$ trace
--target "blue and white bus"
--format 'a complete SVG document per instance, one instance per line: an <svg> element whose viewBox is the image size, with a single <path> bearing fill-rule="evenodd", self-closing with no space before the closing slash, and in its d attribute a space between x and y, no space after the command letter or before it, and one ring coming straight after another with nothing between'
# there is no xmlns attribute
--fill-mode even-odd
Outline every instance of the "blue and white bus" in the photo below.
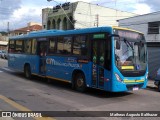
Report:
<svg viewBox="0 0 160 120"><path fill-rule="evenodd" d="M13 69L24 72L25 78L31 78L31 75L36 75L50 79L58 80L68 82L72 84L73 88L79 91L84 91L88 87L99 89L106 91L117 92L137 90L144 88L146 88L147 82L148 72L147 55L147 51L146 42L143 34L137 31L129 29L117 27L99 27L95 28L90 28L74 30L47 30L32 32L26 35L22 35L9 38L9 50L8 48L9 55L8 62L8 66Z"/></svg>

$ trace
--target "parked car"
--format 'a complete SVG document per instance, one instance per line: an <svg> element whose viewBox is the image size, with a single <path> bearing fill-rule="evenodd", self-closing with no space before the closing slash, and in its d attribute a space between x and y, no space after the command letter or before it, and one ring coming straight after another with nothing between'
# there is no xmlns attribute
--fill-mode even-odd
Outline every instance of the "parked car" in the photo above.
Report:
<svg viewBox="0 0 160 120"><path fill-rule="evenodd" d="M1 49L0 52L0 56L1 58L2 51Z"/></svg>
<svg viewBox="0 0 160 120"><path fill-rule="evenodd" d="M7 59L8 59L8 51L6 51L4 55L4 58Z"/></svg>
<svg viewBox="0 0 160 120"><path fill-rule="evenodd" d="M5 60L5 56L6 52L7 51L3 50L2 49L1 58L4 58Z"/></svg>
<svg viewBox="0 0 160 120"><path fill-rule="evenodd" d="M160 92L160 68L159 68L156 73L156 75L154 84L158 87L158 91Z"/></svg>

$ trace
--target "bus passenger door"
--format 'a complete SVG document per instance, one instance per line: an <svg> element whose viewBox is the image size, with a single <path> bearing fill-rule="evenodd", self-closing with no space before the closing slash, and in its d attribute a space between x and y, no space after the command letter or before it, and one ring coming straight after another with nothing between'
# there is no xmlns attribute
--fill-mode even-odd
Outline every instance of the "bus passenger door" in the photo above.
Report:
<svg viewBox="0 0 160 120"><path fill-rule="evenodd" d="M101 88L103 89L104 87L104 64L105 48L105 41L100 39L96 40L93 40L92 51L92 62L93 60L92 69L92 87Z"/></svg>
<svg viewBox="0 0 160 120"><path fill-rule="evenodd" d="M46 60L47 46L47 41L38 41L38 54L40 59L39 64L39 71L40 75L45 75L46 73Z"/></svg>

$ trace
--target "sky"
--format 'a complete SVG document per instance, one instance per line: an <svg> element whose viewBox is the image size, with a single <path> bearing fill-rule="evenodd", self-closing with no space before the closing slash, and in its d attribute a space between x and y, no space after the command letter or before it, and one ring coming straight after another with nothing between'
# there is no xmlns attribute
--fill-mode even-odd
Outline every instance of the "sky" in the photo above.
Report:
<svg viewBox="0 0 160 120"><path fill-rule="evenodd" d="M58 4L62 4L66 2L72 2L81 1L88 2L102 6L117 9L123 11L124 11L130 12L142 15L140 14L145 14L158 11L160 10L160 0L53 0L49 2L46 0L0 0L0 31L6 31L7 29L7 24L9 21L9 26L10 30L12 30L23 27L27 26L27 23L32 22L36 22L41 23L42 19L42 9L47 7L51 8L56 5Z"/></svg>

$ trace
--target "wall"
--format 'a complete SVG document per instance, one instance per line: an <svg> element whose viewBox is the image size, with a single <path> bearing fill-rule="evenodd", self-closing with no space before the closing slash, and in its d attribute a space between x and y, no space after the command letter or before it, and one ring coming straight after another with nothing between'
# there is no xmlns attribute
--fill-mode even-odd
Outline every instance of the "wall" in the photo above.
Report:
<svg viewBox="0 0 160 120"><path fill-rule="evenodd" d="M126 19L119 20L119 26L129 28L140 31L140 32L144 33L147 42L160 42L160 34L148 34L148 22L151 22L160 21L160 12L155 12L157 13L152 13L144 15L136 16L138 17L133 17Z"/></svg>
<svg viewBox="0 0 160 120"><path fill-rule="evenodd" d="M150 79L154 79L155 77L156 72L158 69L159 67L160 69L160 47L148 47L148 61L149 73L149 77Z"/></svg>
<svg viewBox="0 0 160 120"><path fill-rule="evenodd" d="M75 24L75 28L84 28L97 26L97 24L98 22L98 26L118 26L118 24L117 20L120 19L129 17L134 16L137 14L130 13L108 8L97 5L92 4L83 2L78 2L78 4L74 13L74 18L76 22Z"/></svg>
<svg viewBox="0 0 160 120"><path fill-rule="evenodd" d="M117 20L120 19L137 15L135 14L121 11L113 9L107 8L100 6L84 2L73 2L75 3L70 3L70 6L68 10L62 10L61 8L57 10L49 9L47 8L42 10L42 21L43 27L47 26L46 29L75 29L92 27L97 26L118 26L118 24ZM67 15L71 20L73 24L68 20ZM55 11L57 12L54 12ZM68 25L65 25L66 24Z"/></svg>

